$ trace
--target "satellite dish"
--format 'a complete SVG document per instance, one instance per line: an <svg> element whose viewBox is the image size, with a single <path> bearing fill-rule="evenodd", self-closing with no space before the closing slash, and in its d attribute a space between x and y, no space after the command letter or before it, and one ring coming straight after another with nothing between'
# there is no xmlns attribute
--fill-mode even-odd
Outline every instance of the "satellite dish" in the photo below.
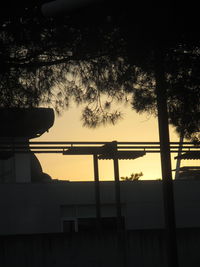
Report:
<svg viewBox="0 0 200 267"><path fill-rule="evenodd" d="M94 4L99 2L103 2L100 0L55 0L57 1L53 1L43 4L41 8L42 14L46 17L51 17L66 13L78 8L84 7L90 4Z"/></svg>
<svg viewBox="0 0 200 267"><path fill-rule="evenodd" d="M37 137L41 135L54 125L54 113L53 109L49 108L0 108L0 126L1 124L0 131L0 138L17 138L17 137L29 139Z"/></svg>

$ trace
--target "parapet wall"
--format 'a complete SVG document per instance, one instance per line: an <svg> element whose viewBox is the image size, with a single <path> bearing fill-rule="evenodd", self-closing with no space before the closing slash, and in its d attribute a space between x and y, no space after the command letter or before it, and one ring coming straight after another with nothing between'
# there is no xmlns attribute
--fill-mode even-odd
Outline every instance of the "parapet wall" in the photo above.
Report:
<svg viewBox="0 0 200 267"><path fill-rule="evenodd" d="M95 218L95 188L93 182L56 182L42 184L38 183L32 184L0 184L0 212L1 216L0 225L0 235L25 234L52 233L59 233L63 231L63 222L69 220L75 221L79 218ZM163 201L162 196L162 185L161 181L137 181L133 182L121 182L121 191L122 213L125 219L125 227L129 230L164 229ZM200 181L186 181L175 181L174 184L176 215L177 228L200 228ZM101 196L102 216L107 217L116 217L115 198L115 188L113 182L100 182Z"/></svg>
<svg viewBox="0 0 200 267"><path fill-rule="evenodd" d="M119 242L118 236L114 233L101 233L101 235L92 233L58 234L23 235L1 237L0 242L0 262L2 267L62 267L66 266L73 267L83 267L87 266L92 267L133 267L168 267L167 263L166 250L164 239L164 230L131 230L126 233L126 238L123 242ZM200 243L200 229L179 229L177 232L179 267L186 267L190 266L194 267L199 266L200 260L200 255L199 251Z"/></svg>

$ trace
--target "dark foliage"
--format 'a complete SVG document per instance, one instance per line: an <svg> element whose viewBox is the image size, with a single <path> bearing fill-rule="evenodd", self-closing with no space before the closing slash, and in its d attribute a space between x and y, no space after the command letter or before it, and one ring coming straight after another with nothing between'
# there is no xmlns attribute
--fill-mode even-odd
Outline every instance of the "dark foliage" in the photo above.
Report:
<svg viewBox="0 0 200 267"><path fill-rule="evenodd" d="M138 181L143 175L143 173L141 172L139 173L133 173L128 177L129 176L124 177L120 177L121 180L124 181Z"/></svg>
<svg viewBox="0 0 200 267"><path fill-rule="evenodd" d="M191 11L182 6L161 8L157 6L143 6L138 4L133 11L128 1L123 6L115 4L113 9L113 1L77 10L63 16L52 18L44 18L41 13L41 5L44 1L37 0L26 3L21 0L17 9L7 9L1 14L0 35L0 107L23 107L45 105L52 105L58 113L68 107L71 100L78 104L86 104L82 116L84 125L94 127L107 122L115 123L121 115L119 111L112 109L113 100L122 101L131 101L133 108L138 112L148 112L156 114L155 80L154 69L155 59L154 55L157 43L162 43L165 54L164 60L170 122L180 132L184 131L186 138L197 138L200 126L200 112L199 67L200 45L197 22L194 14L192 19L189 15Z"/></svg>

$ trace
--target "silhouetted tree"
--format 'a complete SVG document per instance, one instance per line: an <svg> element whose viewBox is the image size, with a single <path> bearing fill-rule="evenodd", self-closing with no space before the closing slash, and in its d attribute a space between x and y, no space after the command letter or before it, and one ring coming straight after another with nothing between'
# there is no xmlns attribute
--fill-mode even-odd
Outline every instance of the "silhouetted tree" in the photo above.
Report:
<svg viewBox="0 0 200 267"><path fill-rule="evenodd" d="M69 106L69 101L73 100L78 104L86 104L81 117L85 126L94 127L107 122L115 123L121 115L120 111L112 109L113 99L120 101L131 101L133 108L138 112L148 112L156 115L155 76L155 46L158 38L162 41L164 53L164 61L170 123L175 126L178 132L184 131L184 136L189 138L196 137L199 130L199 100L200 96L199 83L199 51L200 44L197 35L195 21L184 21L186 14L167 8L141 9L141 15L131 9L128 0L124 8L111 1L98 6L79 10L58 18L44 18L40 11L41 3L46 1L36 0L30 3L22 3L17 10L13 9L1 14L0 37L0 67L1 71L0 87L1 91L0 102L0 107L52 105L58 113Z"/></svg>
<svg viewBox="0 0 200 267"><path fill-rule="evenodd" d="M180 11L183 7L183 3L172 9L168 0L161 9L157 2L154 7L152 1L141 2L140 6L135 2L134 10L127 0L119 4L112 0L109 7L107 2L99 6L83 9L63 17L46 19L38 12L42 1L35 0L29 4L19 1L22 5L16 10L12 7L11 13L7 14L2 12L0 30L0 57L1 67L0 87L1 91L0 106L37 106L41 104L53 105L57 111L67 107L72 98L77 104L86 103L82 118L86 126L95 127L103 123L110 122L115 123L120 116L120 112L111 110L113 99L127 102L127 96L132 96L132 106L139 112L147 111L156 114L156 101L155 88L160 82L166 88L170 121L178 131L184 132L184 136L190 138L198 138L197 134L199 130L199 56L200 44L198 36L198 14L191 13L193 17L189 16L189 6ZM173 237L175 233L175 225L173 221L173 198L169 196L166 208L165 217L173 222L167 226L169 236ZM170 178L170 164L166 164L164 179ZM165 198L173 191L171 185L165 191ZM172 258L175 247L171 241ZM162 147L161 155L168 154ZM106 99L103 103L101 96L106 94Z"/></svg>
<svg viewBox="0 0 200 267"><path fill-rule="evenodd" d="M124 181L136 181L140 179L143 175L143 173L141 172L139 173L133 173L128 177L129 176L124 177L120 177L121 180Z"/></svg>

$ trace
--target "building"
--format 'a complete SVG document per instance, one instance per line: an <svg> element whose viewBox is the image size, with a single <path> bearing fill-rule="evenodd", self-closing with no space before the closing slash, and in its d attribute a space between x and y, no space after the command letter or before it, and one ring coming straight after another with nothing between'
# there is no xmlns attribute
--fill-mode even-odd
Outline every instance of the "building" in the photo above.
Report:
<svg viewBox="0 0 200 267"><path fill-rule="evenodd" d="M24 183L16 184L0 184L0 204L1 208L0 235L23 234L52 233L60 233L64 231L78 231L82 228L81 223L85 223L90 220L96 218L95 189L94 182L51 182L43 183L28 184ZM162 181L135 181L129 182L121 182L121 204L122 214L125 224L125 229L129 230L152 229L164 229L163 199L162 196ZM177 228L196 228L200 227L200 194L199 196L200 181L192 181L186 180L184 181L174 181L176 216ZM101 210L102 221L107 218L116 218L115 189L114 182L109 182L100 182ZM67 228L68 223L74 226Z"/></svg>
<svg viewBox="0 0 200 267"><path fill-rule="evenodd" d="M14 136L17 147L8 145L11 140L5 140L5 136L3 136L0 166L1 173L0 194L0 211L1 215L0 226L0 264L4 267L20 266L25 267L57 267L68 266L78 267L82 266L101 267L127 267L131 266L142 267L167 267L167 260L162 181L155 180L149 181L127 181L119 182L119 176L116 158L116 152L100 154L99 159L113 159L115 164L115 181L99 182L96 161L96 150L105 152L105 147L95 148L85 148L79 149L71 147L64 151L64 155L80 153L84 155L90 153L94 155L95 182L72 182L56 181L49 179L35 179L34 177L46 177L43 173L40 165L36 158L30 153L30 149L26 143L32 135L21 136L21 132L19 136ZM180 267L199 266L200 262L199 250L200 242L200 197L199 193L200 185L200 180L180 180L173 181L174 187L176 224L177 228L178 251ZM127 157L131 159L146 153L127 153L123 151L117 154L117 159ZM52 125L52 119L49 125L39 133L41 133ZM121 223L119 229L119 208ZM3 171L7 165L7 175ZM22 136L24 142L19 143ZM9 130L6 135L13 132ZM14 148L13 154L9 152Z"/></svg>

